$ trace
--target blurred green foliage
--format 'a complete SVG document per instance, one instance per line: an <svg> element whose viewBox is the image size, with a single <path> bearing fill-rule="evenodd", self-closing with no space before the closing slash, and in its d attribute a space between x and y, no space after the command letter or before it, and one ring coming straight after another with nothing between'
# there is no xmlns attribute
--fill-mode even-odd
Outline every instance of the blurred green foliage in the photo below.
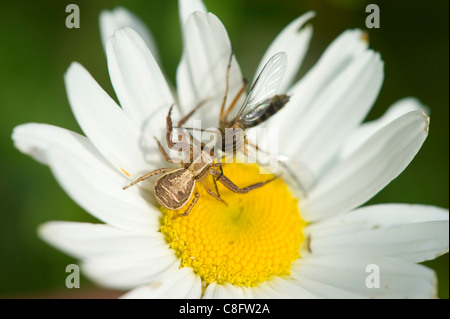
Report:
<svg viewBox="0 0 450 319"><path fill-rule="evenodd" d="M86 67L107 92L114 96L99 35L98 16L100 11L121 5L136 13L151 29L158 45L166 73L173 82L181 51L181 42L176 1L105 1L29 1L2 1L0 13L0 136L1 200L0 223L0 296L8 297L33 295L40 297L40 293L65 289L65 266L76 261L42 242L36 232L39 225L50 220L95 221L65 194L57 184L48 168L23 155L14 148L10 137L14 126L28 122L42 122L61 126L81 133L68 105L62 76L72 61L78 61ZM429 3L418 1L372 1L379 5L381 13L381 28L368 30L372 48L380 52L385 62L385 81L379 97L368 119L372 119L381 115L390 104L405 96L416 96L430 108L432 121L429 137L419 153L404 173L373 199L369 203L397 202L430 204L448 208L449 129L448 122L449 97L448 56L449 1L436 1ZM207 7L221 19L227 29L245 77L251 78L260 58L271 41L286 24L308 10L316 10L317 16L312 20L314 34L309 52L299 76L312 66L329 43L346 28L365 28L365 6L371 2L352 0L305 1L291 0L231 0L225 1L205 0ZM425 264L436 270L439 280L439 298L449 298L449 254ZM81 13L81 29L69 29L65 28L66 6L70 3L78 3ZM83 288L93 284L84 278L81 283Z"/></svg>

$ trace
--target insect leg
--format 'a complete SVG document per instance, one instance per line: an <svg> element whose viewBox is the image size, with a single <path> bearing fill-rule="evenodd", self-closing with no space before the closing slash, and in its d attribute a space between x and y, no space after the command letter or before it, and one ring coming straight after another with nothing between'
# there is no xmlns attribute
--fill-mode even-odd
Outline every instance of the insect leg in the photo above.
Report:
<svg viewBox="0 0 450 319"><path fill-rule="evenodd" d="M161 168L150 172L140 177L123 188L124 190L134 185L151 177L158 174L165 173L169 171L174 170L174 168Z"/></svg>
<svg viewBox="0 0 450 319"><path fill-rule="evenodd" d="M216 170L211 168L209 171L211 175L215 176L219 182L220 182L226 187L232 191L238 193L242 194L247 193L250 191L263 186L268 183L278 178L278 176L276 176L264 182L253 184L244 188L240 188L236 185L222 173L220 173Z"/></svg>
<svg viewBox="0 0 450 319"><path fill-rule="evenodd" d="M173 217L173 219L177 218L175 217L188 216L191 211L195 205L197 203L200 196L199 193L196 193L194 198L191 203L187 209L183 214L179 214Z"/></svg>
<svg viewBox="0 0 450 319"><path fill-rule="evenodd" d="M233 55L233 51L231 47L231 52L229 60L227 67L226 74L226 81L225 92L222 103L221 108L219 120L222 121L225 108L225 106L228 94L229 86L229 78L231 66L232 59Z"/></svg>
<svg viewBox="0 0 450 319"><path fill-rule="evenodd" d="M242 95L245 91L248 85L248 80L244 78L243 81L244 82L243 85L239 91L236 95L232 102L229 106L223 117L223 120L226 121L226 119L229 114L236 104L238 100Z"/></svg>

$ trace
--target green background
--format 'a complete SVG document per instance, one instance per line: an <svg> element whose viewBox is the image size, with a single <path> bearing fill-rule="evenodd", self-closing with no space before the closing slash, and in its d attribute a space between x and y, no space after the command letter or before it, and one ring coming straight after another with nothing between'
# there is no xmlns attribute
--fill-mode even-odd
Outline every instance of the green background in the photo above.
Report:
<svg viewBox="0 0 450 319"><path fill-rule="evenodd" d="M77 61L84 65L105 89L114 97L107 71L106 61L99 37L98 15L101 10L121 5L136 13L150 27L156 40L167 75L174 83L174 76L181 52L181 42L176 1L29 1L2 1L0 5L0 166L1 172L0 179L0 298L75 296L65 288L66 265L77 261L43 243L37 236L36 229L40 224L50 220L94 221L91 217L70 200L55 181L48 168L15 150L10 137L14 126L28 122L49 123L81 132L71 112L64 89L63 74L72 61ZM265 49L286 24L308 10L315 10L317 15L313 20L314 34L308 54L299 76L315 62L329 43L345 29L358 27L365 30L365 8L368 3L377 3L380 8L381 28L368 30L372 48L380 52L385 62L385 78L383 88L368 119L379 117L390 104L405 96L416 96L431 109L431 125L429 137L414 160L400 176L369 203L397 202L430 204L448 208L449 146L448 136L449 82L448 72L449 40L449 1L359 1L331 0L327 1L233 0L205 0L208 9L216 14L226 26L244 75L250 79ZM436 270L439 280L439 298L449 298L449 254L425 264ZM66 6L70 3L78 3L81 13L81 29L69 29L65 28ZM81 286L87 292L94 285L82 277Z"/></svg>

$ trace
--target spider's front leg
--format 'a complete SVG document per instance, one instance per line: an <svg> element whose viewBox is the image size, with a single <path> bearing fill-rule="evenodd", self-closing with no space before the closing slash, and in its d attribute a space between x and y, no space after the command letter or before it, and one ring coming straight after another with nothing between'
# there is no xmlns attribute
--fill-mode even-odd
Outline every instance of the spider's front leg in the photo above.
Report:
<svg viewBox="0 0 450 319"><path fill-rule="evenodd" d="M172 121L171 114L174 104L172 104L168 112L166 119L166 142L169 148L173 149L177 151L183 151L183 158L182 163L184 164L188 163L192 163L193 155L194 154L193 147L190 143L185 141L185 135L183 131L181 135L181 142L173 142L172 138L173 136L173 126ZM175 163L166 152L157 139L158 146L161 152L165 159L172 163ZM190 141L190 135L189 136L186 141Z"/></svg>
<svg viewBox="0 0 450 319"><path fill-rule="evenodd" d="M134 185L151 177L158 174L161 174L174 170L174 168L161 168L150 172L140 177L123 188L124 190Z"/></svg>

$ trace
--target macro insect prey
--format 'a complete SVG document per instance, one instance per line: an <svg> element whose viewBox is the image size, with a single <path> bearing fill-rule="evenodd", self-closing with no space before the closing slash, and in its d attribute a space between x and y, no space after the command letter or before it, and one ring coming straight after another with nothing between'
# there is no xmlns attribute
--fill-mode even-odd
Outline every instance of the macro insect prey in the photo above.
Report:
<svg viewBox="0 0 450 319"><path fill-rule="evenodd" d="M257 145L253 145L246 139L245 130L261 124L283 108L289 102L289 96L285 94L277 94L280 85L286 70L287 64L287 55L283 52L279 52L271 57L267 62L252 85L244 102L237 113L230 121L228 117L247 87L248 81L244 78L242 87L232 101L225 111L225 107L228 96L230 70L233 53L231 53L227 68L225 93L223 99L220 111L218 133L216 137L216 142L224 155L230 155L242 150L246 153L246 148L243 146L250 145L258 149ZM200 103L181 120L179 126L185 123L186 121L204 103ZM232 138L224 138L228 136Z"/></svg>

